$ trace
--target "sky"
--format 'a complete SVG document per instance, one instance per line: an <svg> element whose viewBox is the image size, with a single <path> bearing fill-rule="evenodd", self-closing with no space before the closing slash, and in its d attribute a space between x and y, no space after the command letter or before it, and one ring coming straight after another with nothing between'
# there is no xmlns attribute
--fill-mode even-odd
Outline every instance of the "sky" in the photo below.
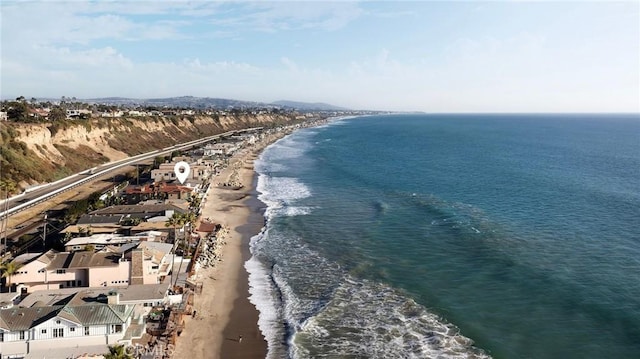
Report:
<svg viewBox="0 0 640 359"><path fill-rule="evenodd" d="M410 1L332 1L255 2L179 1L1 1L0 6L0 98L58 98L62 96L82 98L113 97L152 98L180 96L211 97L263 102L282 100L328 103L352 109L439 112L640 112L640 1L490 1Z"/></svg>

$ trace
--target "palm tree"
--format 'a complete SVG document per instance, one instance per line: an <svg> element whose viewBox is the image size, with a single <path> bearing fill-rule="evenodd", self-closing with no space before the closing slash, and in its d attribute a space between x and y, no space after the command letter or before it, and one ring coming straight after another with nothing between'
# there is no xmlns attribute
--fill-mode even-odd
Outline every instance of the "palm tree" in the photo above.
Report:
<svg viewBox="0 0 640 359"><path fill-rule="evenodd" d="M192 231L192 229L197 220L197 215L193 212L190 211L182 215L184 219L185 224L188 224L190 228L190 231Z"/></svg>
<svg viewBox="0 0 640 359"><path fill-rule="evenodd" d="M109 353L104 355L104 359L133 359L133 357L129 352L128 354L124 345L112 345L114 346L109 346Z"/></svg>
<svg viewBox="0 0 640 359"><path fill-rule="evenodd" d="M197 217L194 213L190 211L181 215L183 222L183 224L188 224L189 226L189 239L186 244L190 244L190 235L193 230L193 227L197 219ZM178 273L180 273L182 265L184 261L184 250L183 253L183 260L181 260L177 274ZM173 285L175 286L177 285L178 275L176 275L175 280ZM187 235L185 232L185 236Z"/></svg>
<svg viewBox="0 0 640 359"><path fill-rule="evenodd" d="M8 224L8 219L9 215L7 213L9 206L9 198L12 193L16 190L16 183L8 179L3 181L2 176L2 162L0 159L0 189L4 189L5 194L4 197L4 207L1 211L5 212L4 218L0 218L0 240L3 241L4 247L2 249L2 254L4 254L4 250L6 246L6 236Z"/></svg>
<svg viewBox="0 0 640 359"><path fill-rule="evenodd" d="M191 211L198 212L201 204L202 203L202 199L200 196L196 195L190 197L189 202Z"/></svg>
<svg viewBox="0 0 640 359"><path fill-rule="evenodd" d="M1 265L0 266L0 270L2 273L1 277L7 279L7 286L9 290L10 293L11 291L11 285L12 287L11 279L12 277L17 271L21 266L21 265L14 262L7 262Z"/></svg>
<svg viewBox="0 0 640 359"><path fill-rule="evenodd" d="M178 243L178 239L177 228L183 226L185 222L184 221L184 216L178 213L174 213L168 220L165 224L166 227L174 227L174 243L172 251L173 251L172 261L171 268L171 274L170 283L173 282L173 277L174 273L173 268L175 261L175 256L176 248Z"/></svg>

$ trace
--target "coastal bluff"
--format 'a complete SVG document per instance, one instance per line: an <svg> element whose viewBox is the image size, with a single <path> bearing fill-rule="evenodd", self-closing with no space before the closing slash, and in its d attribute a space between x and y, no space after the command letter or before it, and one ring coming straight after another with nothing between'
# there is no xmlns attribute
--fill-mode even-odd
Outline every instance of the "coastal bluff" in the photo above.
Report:
<svg viewBox="0 0 640 359"><path fill-rule="evenodd" d="M225 113L227 114L159 117L97 118L85 120L68 120L51 122L29 123L0 122L0 159L2 163L2 179L15 194L31 186L53 181L98 165L185 142L234 130L255 127L271 127L300 122L300 116L295 113Z"/></svg>

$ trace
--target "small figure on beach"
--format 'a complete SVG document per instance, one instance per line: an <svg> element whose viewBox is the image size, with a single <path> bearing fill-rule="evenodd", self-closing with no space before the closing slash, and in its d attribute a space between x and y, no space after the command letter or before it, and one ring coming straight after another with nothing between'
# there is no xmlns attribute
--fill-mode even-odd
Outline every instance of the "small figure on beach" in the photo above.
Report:
<svg viewBox="0 0 640 359"><path fill-rule="evenodd" d="M243 342L242 341L242 337L243 339L242 335L239 335L238 340L239 343Z"/></svg>

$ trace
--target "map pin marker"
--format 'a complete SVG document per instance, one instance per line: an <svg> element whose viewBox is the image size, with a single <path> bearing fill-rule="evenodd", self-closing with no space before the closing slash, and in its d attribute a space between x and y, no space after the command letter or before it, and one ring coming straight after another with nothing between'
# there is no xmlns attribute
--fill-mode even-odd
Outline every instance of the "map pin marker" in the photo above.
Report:
<svg viewBox="0 0 640 359"><path fill-rule="evenodd" d="M183 161L177 162L174 168L174 171L178 180L179 180L181 184L184 184L185 180L187 179L190 172L190 167L188 163Z"/></svg>

